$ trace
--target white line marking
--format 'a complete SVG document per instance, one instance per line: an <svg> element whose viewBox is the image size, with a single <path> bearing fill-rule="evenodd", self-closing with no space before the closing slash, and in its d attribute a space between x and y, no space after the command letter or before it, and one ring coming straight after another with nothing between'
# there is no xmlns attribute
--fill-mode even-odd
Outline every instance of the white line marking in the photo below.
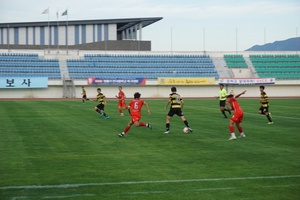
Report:
<svg viewBox="0 0 300 200"><path fill-rule="evenodd" d="M20 197L16 196L18 197L14 197L10 200L24 199L28 199L30 197L24 196L18 196Z"/></svg>
<svg viewBox="0 0 300 200"><path fill-rule="evenodd" d="M41 198L44 199L55 199L70 198L77 197L81 197L85 196L83 197L96 196L93 194L75 194L73 195L56 196L46 196Z"/></svg>
<svg viewBox="0 0 300 200"><path fill-rule="evenodd" d="M146 181L138 181L118 182L113 182L93 183L85 183L71 184L51 185L37 185L17 186L4 186L0 187L0 190L15 189L39 189L60 188L72 188L76 187L95 186L116 185L125 185L142 184L163 183L170 183L191 182L200 182L221 181L226 181L245 180L266 179L276 179L295 178L299 178L300 176L300 175L286 175L284 176L268 176L248 177L224 178L214 178L196 179L176 180L166 180Z"/></svg>
<svg viewBox="0 0 300 200"><path fill-rule="evenodd" d="M48 196L40 197L40 199L60 199L67 198L80 197L85 196L83 197L96 196L93 194L73 194L75 195L71 195L57 196ZM33 197L31 196L18 196L20 197L16 196L18 197L14 197L10 200L25 199L33 199Z"/></svg>
<svg viewBox="0 0 300 200"><path fill-rule="evenodd" d="M175 191L169 190L167 191L146 191L134 192L116 193L106 195L102 195L102 196L106 196L131 195L156 194L164 194L168 193L181 192L177 190ZM203 188L187 190L184 190L184 192L190 192L213 191L230 190L234 190L238 189L240 190L244 188L238 187L229 187L227 188ZM253 187L256 188L260 189L263 188L275 188L292 187L299 187L299 185L293 184L291 185L272 185Z"/></svg>

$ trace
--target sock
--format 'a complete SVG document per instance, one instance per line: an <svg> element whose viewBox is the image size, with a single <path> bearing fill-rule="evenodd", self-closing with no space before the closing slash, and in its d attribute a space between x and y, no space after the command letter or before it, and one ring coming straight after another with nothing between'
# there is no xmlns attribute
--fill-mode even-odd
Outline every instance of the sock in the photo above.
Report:
<svg viewBox="0 0 300 200"><path fill-rule="evenodd" d="M231 111L227 109L224 109L224 111L227 111L231 116Z"/></svg>
<svg viewBox="0 0 300 200"><path fill-rule="evenodd" d="M131 126L127 125L123 132L125 134L129 131Z"/></svg>
<svg viewBox="0 0 300 200"><path fill-rule="evenodd" d="M122 109L119 109L119 113L122 114Z"/></svg>
<svg viewBox="0 0 300 200"><path fill-rule="evenodd" d="M170 123L166 123L166 131L169 131L170 129Z"/></svg>
<svg viewBox="0 0 300 200"><path fill-rule="evenodd" d="M82 100L83 103L86 103L84 102L86 101Z"/></svg>
<svg viewBox="0 0 300 200"><path fill-rule="evenodd" d="M270 123L271 121L272 123L272 120L269 114L267 115L266 116Z"/></svg>
<svg viewBox="0 0 300 200"><path fill-rule="evenodd" d="M229 126L230 132L230 133L234 133L234 126Z"/></svg>
<svg viewBox="0 0 300 200"><path fill-rule="evenodd" d="M140 121L139 126L146 126L146 123L145 122L141 122Z"/></svg>
<svg viewBox="0 0 300 200"><path fill-rule="evenodd" d="M107 116L105 112L102 112L105 117Z"/></svg>
<svg viewBox="0 0 300 200"><path fill-rule="evenodd" d="M184 124L187 126L185 127L190 127L186 119L184 122Z"/></svg>
<svg viewBox="0 0 300 200"><path fill-rule="evenodd" d="M238 129L240 133L243 133L243 130L241 126L239 126Z"/></svg>
<svg viewBox="0 0 300 200"><path fill-rule="evenodd" d="M222 114L227 118L227 117L224 110L222 110Z"/></svg>

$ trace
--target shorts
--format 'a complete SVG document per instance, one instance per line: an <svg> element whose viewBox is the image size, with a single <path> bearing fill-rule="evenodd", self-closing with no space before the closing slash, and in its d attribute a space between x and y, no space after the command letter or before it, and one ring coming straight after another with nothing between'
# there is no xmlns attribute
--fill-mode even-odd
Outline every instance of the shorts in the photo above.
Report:
<svg viewBox="0 0 300 200"><path fill-rule="evenodd" d="M180 116L184 116L183 115L181 108L171 108L168 114L167 115L171 117L173 117L176 113L176 115L182 117Z"/></svg>
<svg viewBox="0 0 300 200"><path fill-rule="evenodd" d="M104 106L105 108L104 104L99 104L96 106L99 110L103 110L104 112Z"/></svg>
<svg viewBox="0 0 300 200"><path fill-rule="evenodd" d="M82 98L85 99L88 97L85 95L83 95Z"/></svg>
<svg viewBox="0 0 300 200"><path fill-rule="evenodd" d="M234 114L231 118L232 121L238 123L242 123L243 119L243 112L238 112L234 113Z"/></svg>
<svg viewBox="0 0 300 200"><path fill-rule="evenodd" d="M260 113L264 113L269 112L269 110L268 112L269 106L263 107L265 106L262 106L258 109L262 112Z"/></svg>
<svg viewBox="0 0 300 200"><path fill-rule="evenodd" d="M125 101L119 101L118 103L118 107L126 107L126 105Z"/></svg>
<svg viewBox="0 0 300 200"><path fill-rule="evenodd" d="M219 104L221 108L222 107L225 107L226 103L226 100L220 100Z"/></svg>
<svg viewBox="0 0 300 200"><path fill-rule="evenodd" d="M134 122L139 121L140 121L141 117L141 115L137 114L133 114L132 117L131 121L134 123Z"/></svg>

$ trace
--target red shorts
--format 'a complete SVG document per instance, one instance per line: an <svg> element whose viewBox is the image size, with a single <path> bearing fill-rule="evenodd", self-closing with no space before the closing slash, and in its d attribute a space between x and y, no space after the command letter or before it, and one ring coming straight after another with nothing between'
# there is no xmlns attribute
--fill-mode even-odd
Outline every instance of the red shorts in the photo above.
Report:
<svg viewBox="0 0 300 200"><path fill-rule="evenodd" d="M132 122L140 121L139 120L141 119L141 115L136 113L132 114L132 120L131 118Z"/></svg>
<svg viewBox="0 0 300 200"><path fill-rule="evenodd" d="M242 123L243 119L243 112L236 112L238 113L234 113L234 114L231 118L232 121L238 123Z"/></svg>
<svg viewBox="0 0 300 200"><path fill-rule="evenodd" d="M118 103L118 107L126 107L126 105L125 101L119 101Z"/></svg>

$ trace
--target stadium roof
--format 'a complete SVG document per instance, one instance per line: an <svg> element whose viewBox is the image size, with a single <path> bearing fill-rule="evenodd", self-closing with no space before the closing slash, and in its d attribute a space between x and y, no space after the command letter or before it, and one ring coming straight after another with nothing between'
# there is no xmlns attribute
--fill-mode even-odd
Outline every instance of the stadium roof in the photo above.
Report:
<svg viewBox="0 0 300 200"><path fill-rule="evenodd" d="M143 28L156 22L164 18L160 17L150 17L148 18L134 18L114 19L106 19L86 20L75 20L65 21L67 20L61 21L56 21L28 22L20 22L4 23L0 23L0 28L5 28L10 27L8 28L20 27L41 26L48 26L48 22L50 26L56 26L59 22L59 26L70 25L79 25L86 24L84 25L97 24L117 24L117 31L122 31L137 24L142 24L142 28Z"/></svg>

